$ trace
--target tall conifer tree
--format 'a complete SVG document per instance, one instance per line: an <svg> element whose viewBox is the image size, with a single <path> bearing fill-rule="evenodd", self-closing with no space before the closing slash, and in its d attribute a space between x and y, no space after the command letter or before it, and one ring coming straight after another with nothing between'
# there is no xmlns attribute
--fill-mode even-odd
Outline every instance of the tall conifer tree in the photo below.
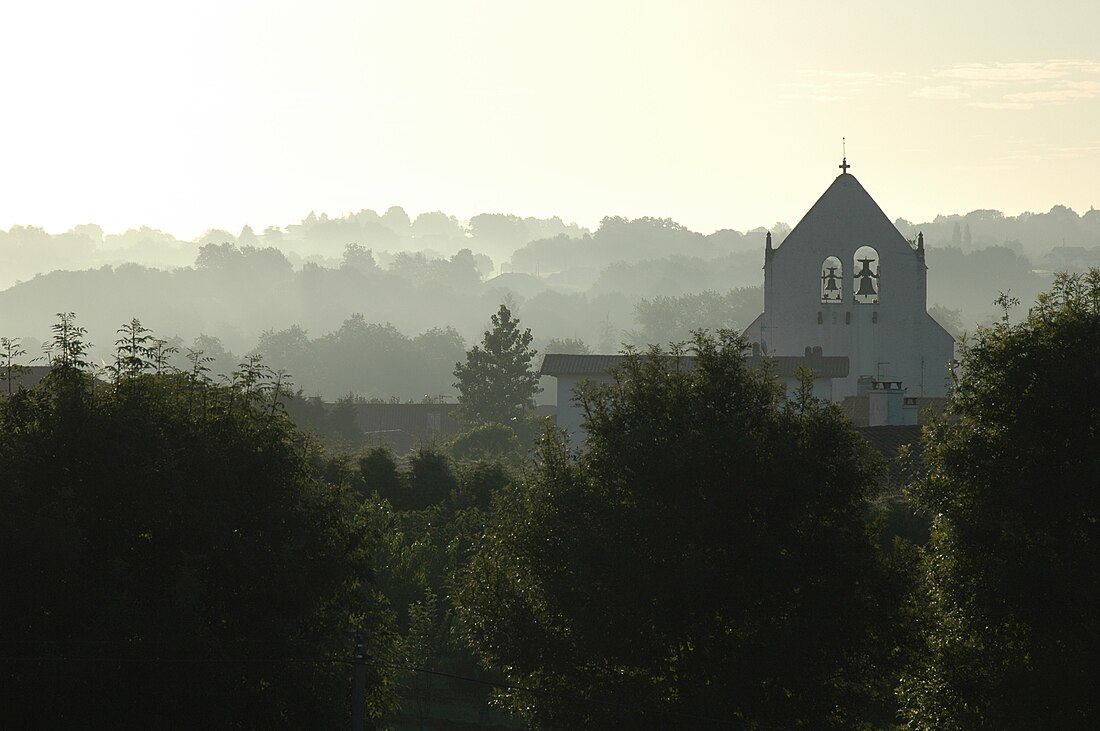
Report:
<svg viewBox="0 0 1100 731"><path fill-rule="evenodd" d="M496 423L507 424L515 423L534 407L534 396L539 392L538 377L532 364L536 351L530 348L533 337L529 329L520 330L519 321L505 304L501 304L498 312L491 317L492 328L485 332L481 345L476 345L468 351L465 363L456 363L454 374L457 380L454 385L459 389L460 418L470 426Z"/></svg>

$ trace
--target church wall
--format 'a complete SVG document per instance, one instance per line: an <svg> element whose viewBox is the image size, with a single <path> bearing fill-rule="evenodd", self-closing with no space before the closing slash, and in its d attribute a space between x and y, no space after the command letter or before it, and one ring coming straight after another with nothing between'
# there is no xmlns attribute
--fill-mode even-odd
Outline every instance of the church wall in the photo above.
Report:
<svg viewBox="0 0 1100 731"><path fill-rule="evenodd" d="M821 346L827 356L849 356L851 365L849 377L834 384L834 400L856 394L856 383L860 375L901 379L910 396L938 396L946 394L946 364L953 352L953 340L926 312L926 269L922 253L906 241L852 176L844 174L828 190L778 249L767 252L765 267L765 313L745 333L751 341L760 341L770 355L798 355L808 346ZM873 246L878 258L877 303L856 302L855 253L863 246ZM840 299L835 302L823 302L822 271L828 257L836 257L842 265Z"/></svg>

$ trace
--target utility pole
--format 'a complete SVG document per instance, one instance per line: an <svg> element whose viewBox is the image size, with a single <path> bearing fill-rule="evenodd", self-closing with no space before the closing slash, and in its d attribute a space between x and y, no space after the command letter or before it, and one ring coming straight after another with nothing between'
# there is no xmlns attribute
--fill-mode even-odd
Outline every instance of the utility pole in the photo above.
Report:
<svg viewBox="0 0 1100 731"><path fill-rule="evenodd" d="M354 672L352 714L352 731L364 731L365 725L366 685L366 656L362 629L355 632L355 649L353 659Z"/></svg>

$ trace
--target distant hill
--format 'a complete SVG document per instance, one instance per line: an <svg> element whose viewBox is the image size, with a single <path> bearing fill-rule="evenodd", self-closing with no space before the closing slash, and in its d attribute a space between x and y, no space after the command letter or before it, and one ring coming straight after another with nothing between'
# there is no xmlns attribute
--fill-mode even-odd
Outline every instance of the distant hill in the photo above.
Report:
<svg viewBox="0 0 1100 731"><path fill-rule="evenodd" d="M501 214L484 214L464 223L442 213L423 214L412 221L396 206L383 214L366 211L336 219L311 215L299 223L257 234L247 227L237 234L211 230L194 242L182 242L150 227L110 236L92 224L55 236L29 226L0 231L0 247L8 274L22 271L23 281L0 291L0 336L23 338L33 348L48 338L56 313L72 311L89 331L93 358L108 361L119 326L137 316L158 335L184 347L199 341L226 370L272 336L297 330L305 343L337 336L354 317L397 333L388 343L418 338L440 328L453 328L453 336L429 341L440 354L479 340L491 314L502 301L508 301L539 340L573 338L605 352L649 336L639 313L655 322L654 306L677 309L664 319L686 324L692 310L688 299L706 293L719 298L737 289L760 287L764 229L700 234L667 219L606 217L595 233L552 219L527 219ZM1006 216L994 210L939 217L928 223L895 222L907 238L923 231L928 251L930 308L954 331L963 332L998 315L993 300L1004 290L1026 302L1048 287L1053 270L1080 270L1100 264L1100 210L1080 214L1057 205L1047 213ZM390 378L391 395L414 399L449 387L445 354L423 375L432 382ZM307 357L295 367L298 385L336 396L345 385L368 382L311 366ZM496 253L506 272L477 246L483 244ZM780 242L790 227L774 224L774 240ZM56 265L49 273L26 274L29 268Z"/></svg>

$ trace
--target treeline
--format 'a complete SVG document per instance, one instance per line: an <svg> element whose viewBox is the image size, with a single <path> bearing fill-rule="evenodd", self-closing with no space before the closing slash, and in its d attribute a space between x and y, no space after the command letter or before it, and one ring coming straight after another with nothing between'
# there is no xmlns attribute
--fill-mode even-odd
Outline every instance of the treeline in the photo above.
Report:
<svg viewBox="0 0 1100 731"><path fill-rule="evenodd" d="M383 214L366 211L336 219L312 215L298 224L261 233L210 231L196 242L179 242L149 228L113 237L90 225L53 237L38 229L20 228L0 234L14 268L22 255L67 256L68 269L41 275L0 292L0 322L30 345L46 338L50 322L45 314L57 309L78 310L92 332L109 332L136 309L179 347L203 340L207 352L224 351L231 366L241 354L264 352L271 337L308 342L313 353L285 361L309 391L331 399L360 388L347 363L325 360L341 349L329 346L356 314L378 328L409 340L438 340L428 333L444 332L470 342L478 337L484 313L503 300L510 302L537 334L540 346L553 338L581 340L595 352L615 352L624 344L664 343L689 337L690 328L651 330L638 317L658 301L674 307L679 300L759 287L763 228L748 232L720 231L705 237L665 218L606 218L593 233L550 219L530 219L487 213L464 223L438 212L411 218L395 207ZM1008 217L987 210L936 222L926 233L930 304L936 317L957 334L995 321L998 311L990 304L1001 290L1028 301L1049 286L1053 271L1086 267L1098 213L1057 208L1049 213ZM439 369L394 367L408 374L365 392L414 400L448 387L448 379L438 380ZM1048 242L1057 261L1031 256L1037 249L1015 245L1008 232L1024 225L1028 236L1048 236L1062 225L1067 239ZM744 328L758 313L737 311L724 323L696 320L698 326ZM89 351L94 361L110 358L109 343L95 342ZM313 247L326 253L302 257L293 247ZM913 236L920 225L898 222L903 232ZM773 228L777 244L789 229L778 223ZM172 252L171 268L151 253ZM484 252L507 250L505 257L494 259ZM409 354L401 337L388 339ZM679 316L671 310L660 317L670 322ZM73 271L82 261L96 268ZM505 274L492 276L506 260Z"/></svg>
<svg viewBox="0 0 1100 731"><path fill-rule="evenodd" d="M187 371L169 368L167 346L133 319L121 329L109 369L91 378L83 328L62 314L48 344L52 370L39 387L0 392L0 535L6 600L0 604L4 723L248 727L341 726L348 719L356 635L365 648L367 713L385 723L465 729L510 723L489 709L487 696L529 728L978 729L1093 728L1100 720L1093 687L1100 649L1097 630L1100 465L1093 426L1100 417L1095 365L1100 355L1100 269L1083 276L1060 276L1021 318L1011 297L1001 297L1002 317L966 343L946 416L933 422L907 466L911 484L902 492L882 491L883 460L833 405L814 399L809 383L793 396L765 372L747 367L744 342L730 331L694 337L691 368L678 367L678 349L629 356L611 384L581 389L587 441L576 455L551 428L531 447L532 337L504 306L455 371L465 432L452 443L424 447L405 461L378 447L348 454L328 452L291 427L283 411L287 375L249 359L225 385L210 379L202 354L191 353ZM907 523L925 528L920 546L889 529ZM20 346L8 339L1 373L10 378Z"/></svg>
<svg viewBox="0 0 1100 731"><path fill-rule="evenodd" d="M376 226L401 227L402 215L392 210L382 217L366 212L339 220L311 217L279 234L209 232L194 244L172 243L172 267L143 253L167 247L158 231L135 232L120 258L89 259L87 255L100 249L97 240L119 243L92 225L53 238L39 229L19 228L1 235L14 272L23 251L45 256L55 250L61 257L50 267L37 265L35 278L6 291L0 303L6 322L24 337L42 338L48 323L33 316L62 306L80 309L95 330L127 317L127 312L96 312L83 305L92 291L108 287L128 302L141 302L146 319L188 340L202 333L217 337L233 350L245 350L259 331L297 326L319 334L333 329L354 312L364 312L374 322L390 322L406 333L451 325L468 337L476 334L476 319L468 315L485 309L476 299L487 291L498 301L502 292L527 301L547 291L583 301L600 316L552 324L559 335L573 335L566 327L591 328L590 322L611 317L621 329L630 328L630 309L640 293L674 295L756 284L750 254L730 259L728 247L680 247L679 237L704 238L668 221L607 219L594 237L599 250L631 263L677 254L663 266L616 273L600 282L605 265L599 256L587 256L580 270L545 279L515 274L487 281L496 269L486 250L502 246L521 247L532 237L588 235L557 221L488 214L474 217L467 232L442 214L425 214L405 226L410 236L395 238L411 250L383 249L389 239L367 234ZM328 254L304 259L288 247L317 239ZM430 246L442 238L457 244L445 254ZM555 304L532 314L535 320L551 320ZM705 263L714 256L722 261L715 267ZM740 239L738 232L722 232L727 238ZM454 319L440 322L441 310Z"/></svg>
<svg viewBox="0 0 1100 731"><path fill-rule="evenodd" d="M714 318L694 322L682 316L680 330L650 329L646 321L636 319L635 308L647 306L641 294L668 291L689 300L721 298L714 293L689 294L693 278L708 268L717 293L724 279L733 279L732 266L718 262L709 268L702 260L680 260L626 277L638 289L629 295L558 292L541 284L525 298L505 283L482 282L476 256L466 249L450 257L432 259L420 254L399 254L384 268L369 249L349 244L337 268L308 264L298 271L277 249L207 243L200 249L194 266L167 271L130 265L77 272L54 272L0 293L0 319L34 351L51 325L45 311L80 308L82 320L93 333L111 333L137 303L173 347L200 349L214 359L214 372L228 375L244 355L255 353L296 374L306 392L333 399L351 392L367 397L413 399L453 392L449 372L468 341L477 337L484 324L484 313L503 300L511 300L539 335L540 345L555 337L580 339L603 352L617 352L624 342L639 344L687 339L692 327L745 327L760 310L749 305L724 310L725 321ZM111 356L111 341L96 337L88 352L92 362L106 362ZM675 310L677 297L665 297L661 301Z"/></svg>
<svg viewBox="0 0 1100 731"><path fill-rule="evenodd" d="M292 376L250 356L226 379L214 378L204 351L187 349L177 368L175 347L133 319L119 328L111 361L100 369L88 360L88 334L72 313L59 313L45 347L47 375L29 389L25 350L19 340L0 337L0 520L5 600L0 608L0 718L5 726L52 725L287 728L344 726L351 711L350 681L357 643L366 654L366 710L369 717L415 718L429 712L440 672L462 678L456 700L478 717L514 725L487 705L488 690L501 674L481 668L456 631L453 607L445 597L456 561L479 533L492 496L518 473L520 447L512 435L507 454L488 446L495 458L456 461L444 446L424 446L403 461L378 446L357 454L330 452L290 423L287 407L295 401ZM530 354L521 367L531 372Z"/></svg>
<svg viewBox="0 0 1100 731"><path fill-rule="evenodd" d="M987 209L976 210L966 214L939 215L932 222L915 223L898 218L894 223L907 238L915 238L918 231L923 231L927 244L937 247L959 248L965 253L995 246L1005 246L1025 256L1037 266L1055 264L1066 255L1058 252L1066 248L1091 250L1092 258L1100 254L1100 210L1092 208L1082 215L1063 205L1055 205L1047 212L1024 212L1011 217L997 210ZM1061 271L1064 265L1044 267Z"/></svg>
<svg viewBox="0 0 1100 731"><path fill-rule="evenodd" d="M608 265L582 292L570 291L558 280L510 275L482 282L476 256L466 249L446 259L431 259L421 254L401 254L383 268L368 249L355 245L346 247L339 268L310 264L298 271L277 249L209 243L201 248L194 267L165 271L128 266L79 272L55 272L0 293L0 312L7 327L36 350L34 333L48 332L49 319L43 315L60 303L66 308L82 307L82 317L93 332L110 332L128 316L132 302L142 303L148 318L177 348L198 347L216 359L215 372L228 374L245 354L261 354L271 363L297 374L305 392L332 400L351 392L367 397L421 400L425 395L454 395L448 372L460 351L478 336L486 312L507 299L534 330L540 351L551 339L583 341L591 352L614 353L625 344L640 346L686 340L694 328L744 328L762 311L761 287L746 285L745 271L759 275L757 254L736 254L713 260L680 257ZM1000 290L1027 301L1048 287L1051 275L1036 272L1028 260L1003 246L967 253L955 248L928 248L929 300L933 314L956 335L995 320L998 311L992 303ZM110 358L110 343L98 339L91 352L94 362Z"/></svg>
<svg viewBox="0 0 1100 731"><path fill-rule="evenodd" d="M168 233L147 226L109 235L96 224L80 225L55 235L35 226L15 226L0 233L0 247L5 251L5 286L59 269L74 270L133 264L161 269L191 265L200 247L208 243L278 249L297 269L309 262L329 266L337 266L345 246L352 243L372 249L384 267L401 252L422 252L429 258L446 258L467 247L479 255L482 271L487 274L504 270L542 275L573 270L598 270L615 262L660 259L673 255L711 259L762 248L764 233L770 229L777 245L791 229L784 222L743 232L725 229L706 235L688 230L671 219L605 217L595 232L558 219L482 213L465 222L439 211L421 213L413 219L398 205L381 213L368 209L338 217L312 213L298 222L257 232L246 225L238 233L211 228L192 241L181 240ZM1048 211L1008 216L997 210L978 210L965 214L942 215L929 222L912 222L899 217L894 223L908 239L923 231L927 245L935 248L956 248L966 253L1001 245L1027 257L1035 267L1055 271L1086 268L1100 257L1100 212L1092 209L1082 214L1057 204Z"/></svg>
<svg viewBox="0 0 1100 731"><path fill-rule="evenodd" d="M244 247L279 249L296 268L308 262L330 265L338 264L345 246L352 242L375 250L385 262L403 252L423 251L432 258L449 256L464 248L471 248L483 255L486 272L493 271L492 259L502 263L518 248L530 241L562 235L579 237L589 233L575 224L565 224L558 218L542 219L501 214L479 214L465 223L439 211L422 213L413 219L398 205L381 214L368 209L336 218L311 213L303 220L280 228L273 226L259 233L246 224L237 234L222 229L209 229L193 241L183 241L164 231L146 226L111 235L95 224L79 225L64 233L51 234L39 227L18 225L0 233L0 244L7 260L2 287L58 269L73 270L132 263L160 269L190 265L203 245L229 243Z"/></svg>
<svg viewBox="0 0 1100 731"><path fill-rule="evenodd" d="M630 220L620 217L605 217L594 234L575 238L564 235L536 240L517 250L510 256L513 270L531 273L562 271L577 268L602 268L615 262L660 259L674 253L687 257L714 259L739 251L762 249L766 230L761 229L745 234L732 230L721 230L709 235L697 233L670 219L645 218ZM773 234L780 241L790 229L783 224L776 224Z"/></svg>

